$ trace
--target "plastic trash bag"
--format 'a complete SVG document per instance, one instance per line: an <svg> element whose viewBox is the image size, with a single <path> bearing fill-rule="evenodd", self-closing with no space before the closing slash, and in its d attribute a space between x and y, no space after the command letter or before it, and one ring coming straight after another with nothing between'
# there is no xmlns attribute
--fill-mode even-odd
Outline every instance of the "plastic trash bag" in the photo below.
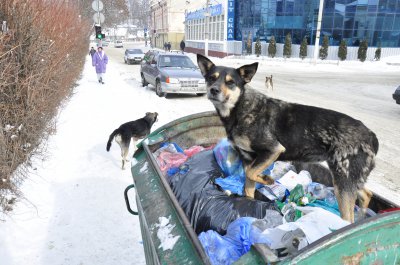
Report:
<svg viewBox="0 0 400 265"><path fill-rule="evenodd" d="M299 250L307 245L332 232L350 224L350 223L346 221L326 210L316 207L298 207L297 209L303 212L303 216L295 222L285 223L274 228L263 231L262 235L267 237L270 243L266 243L271 249L288 248L288 244L289 240L285 240L285 237L290 238L297 229L301 229L305 236L306 242L302 241L298 249Z"/></svg>
<svg viewBox="0 0 400 265"><path fill-rule="evenodd" d="M265 202L237 196L228 196L222 191L213 182L216 178L221 177L223 174L214 157L212 149L198 153L188 160L183 164L189 168L185 174L178 173L172 176L169 180L170 186L183 210L187 216L197 234L210 230L214 230L220 234L224 235L229 224L240 217L253 217L259 219L263 219L267 210L279 210L274 202Z"/></svg>
<svg viewBox="0 0 400 265"><path fill-rule="evenodd" d="M269 228L273 228L277 226L282 224L282 215L278 211L272 210L266 210L266 213L264 218L262 219L256 219L252 224L253 226L258 228L260 231L264 231L264 230Z"/></svg>
<svg viewBox="0 0 400 265"><path fill-rule="evenodd" d="M311 174L307 171L301 170L298 174L290 169L284 176L276 181L283 185L290 191L295 188L296 184L300 184L302 185L304 190L307 190L308 185L312 182Z"/></svg>
<svg viewBox="0 0 400 265"><path fill-rule="evenodd" d="M274 184L270 185L266 185L259 189L258 188L258 192L262 194L264 196L269 200L271 201L276 200L282 200L286 197L284 196L289 196L290 193L286 187L276 182Z"/></svg>
<svg viewBox="0 0 400 265"><path fill-rule="evenodd" d="M179 146L177 150L177 145L171 144L163 144L161 148L159 148L155 153L154 151L153 155L156 159L161 171L165 174L170 168L178 167L182 164L187 160L187 156L181 152L179 150Z"/></svg>
<svg viewBox="0 0 400 265"><path fill-rule="evenodd" d="M277 162L274 162L272 170L271 168L271 172L270 176L274 179L278 179L282 177L288 172L291 170L292 171L296 172L296 168L290 162L280 161L275 161Z"/></svg>
<svg viewBox="0 0 400 265"><path fill-rule="evenodd" d="M281 223L278 219L282 219L278 212L274 211L269 211L265 218L261 220L249 217L243 217L236 220L228 226L226 235L222 236L214 231L210 230L206 232L202 232L199 236L199 239L212 264L215 265L228 265L233 263L239 259L240 257L248 252L253 244L260 243L266 244L270 243L267 237L263 236L262 232L266 229L272 226L276 226Z"/></svg>
<svg viewBox="0 0 400 265"><path fill-rule="evenodd" d="M243 165L237 152L226 138L224 138L213 148L215 158L218 164L226 177L217 179L214 181L224 190L228 190L231 192L242 196L244 187L245 179L245 173ZM265 170L263 172L264 175L271 175L271 169L273 168L273 164ZM263 187L263 185L259 183L256 184L256 189Z"/></svg>

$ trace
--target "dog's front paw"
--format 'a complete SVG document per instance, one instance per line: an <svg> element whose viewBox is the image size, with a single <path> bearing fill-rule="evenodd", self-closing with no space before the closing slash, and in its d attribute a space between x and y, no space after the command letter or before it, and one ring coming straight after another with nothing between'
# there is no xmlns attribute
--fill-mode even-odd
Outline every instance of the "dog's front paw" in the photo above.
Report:
<svg viewBox="0 0 400 265"><path fill-rule="evenodd" d="M266 175L262 175L264 176L260 176L264 181L264 183L262 184L267 185L271 185L275 183L275 180L271 178L273 177Z"/></svg>

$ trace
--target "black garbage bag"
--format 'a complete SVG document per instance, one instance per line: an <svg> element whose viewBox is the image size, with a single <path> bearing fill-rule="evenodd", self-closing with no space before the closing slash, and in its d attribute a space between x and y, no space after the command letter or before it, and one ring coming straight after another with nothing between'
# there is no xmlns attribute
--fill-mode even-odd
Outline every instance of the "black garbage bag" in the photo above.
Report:
<svg viewBox="0 0 400 265"><path fill-rule="evenodd" d="M223 174L215 160L212 149L198 153L190 159L183 165L189 169L184 173L177 173L169 178L170 185L179 203L190 221L192 226L197 234L210 230L214 230L223 236L226 232L228 225L239 217L252 217L260 219L265 217L266 210L275 210L280 211L274 202L265 202L238 196L229 196L219 189L217 185L212 181L219 177L224 177Z"/></svg>

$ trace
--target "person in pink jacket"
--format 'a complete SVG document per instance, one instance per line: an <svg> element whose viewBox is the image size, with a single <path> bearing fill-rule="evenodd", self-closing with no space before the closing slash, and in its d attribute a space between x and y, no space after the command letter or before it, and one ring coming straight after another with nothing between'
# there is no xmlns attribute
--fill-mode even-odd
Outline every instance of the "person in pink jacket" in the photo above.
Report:
<svg viewBox="0 0 400 265"><path fill-rule="evenodd" d="M102 47L98 47L97 52L93 55L92 60L92 65L95 67L99 83L105 84L104 83L104 73L106 73L106 66L108 62L108 58L104 51Z"/></svg>

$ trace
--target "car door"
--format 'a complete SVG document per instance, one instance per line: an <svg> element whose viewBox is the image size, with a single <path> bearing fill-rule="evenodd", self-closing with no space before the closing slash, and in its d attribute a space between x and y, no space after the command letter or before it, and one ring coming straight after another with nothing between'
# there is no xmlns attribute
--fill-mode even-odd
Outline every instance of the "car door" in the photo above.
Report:
<svg viewBox="0 0 400 265"><path fill-rule="evenodd" d="M159 72L158 67L158 61L159 57L158 55L154 55L150 62L150 70L151 80L151 84L155 86L156 84L156 79L157 77Z"/></svg>
<svg viewBox="0 0 400 265"><path fill-rule="evenodd" d="M146 81L150 83L151 77L151 73L150 75L151 69L150 64L151 60L154 56L154 54L150 52L149 52L145 55L144 60L141 65L141 67L142 73L146 80Z"/></svg>

